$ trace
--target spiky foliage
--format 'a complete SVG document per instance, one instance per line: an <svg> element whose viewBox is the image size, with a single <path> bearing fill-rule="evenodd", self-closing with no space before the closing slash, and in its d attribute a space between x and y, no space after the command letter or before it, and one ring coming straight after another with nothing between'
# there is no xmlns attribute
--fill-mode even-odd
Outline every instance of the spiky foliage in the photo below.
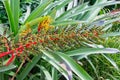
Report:
<svg viewBox="0 0 120 80"><path fill-rule="evenodd" d="M116 14L115 16L110 13L103 15L97 16L97 15L102 7L109 5L116 4L120 3L119 1L117 1L97 0L93 6L89 6L88 3L84 3L80 5L78 4L76 0L72 1L73 0L54 0L56 1L50 0L42 0L40 1L40 5L30 14L30 6L27 7L27 9L26 16L22 16L22 18L24 18L20 23L20 27L18 27L19 25L19 7L20 1L18 0L10 0L10 2L7 0L3 0L4 6L5 6L8 17L10 23L10 27L9 31L14 34L9 37L5 35L1 35L0 40L1 38L1 45L0 49L1 51L1 55L0 53L2 67L0 69L1 72L7 71L16 67L15 65L19 66L18 67L17 71L13 74L7 73L5 74L12 75L12 80L14 80L15 77L20 80L23 80L28 77L30 79L34 79L32 78L38 79L39 77L36 76L40 76L41 80L45 80L45 75L48 80L57 80L64 79L63 76L68 80L77 79L88 80L99 79L100 76L105 76L100 74L101 70L97 72L99 68L94 66L94 61L91 60L88 55L93 54L108 53L117 53L120 51L117 49L113 48L109 48L109 47L104 45L104 41L106 41L108 36L109 35L104 33L111 27L107 26L107 25L111 24L119 19L119 15ZM114 67L117 71L118 68L115 62L110 59L110 58L103 54L102 55L102 57L106 58ZM88 70L88 64L86 68L86 61L88 61L88 62L94 71L91 75L92 70ZM87 59L83 61L82 60L83 58ZM95 76L94 77L94 72L97 75ZM96 57L92 56L95 58L99 55L96 55ZM83 68L81 66L83 62ZM50 16L45 16L45 15L49 15ZM5 31L4 33L8 34ZM17 73L20 71L20 74ZM71 8L71 4L73 5ZM80 63L81 65L77 64ZM8 66L3 66L6 65ZM56 71L58 70L59 72Z"/></svg>

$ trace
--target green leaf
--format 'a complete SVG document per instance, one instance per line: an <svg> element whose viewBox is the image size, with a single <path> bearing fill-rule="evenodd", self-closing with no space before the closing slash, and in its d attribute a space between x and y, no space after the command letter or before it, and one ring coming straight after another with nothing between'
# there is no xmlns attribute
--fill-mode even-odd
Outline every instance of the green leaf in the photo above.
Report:
<svg viewBox="0 0 120 80"><path fill-rule="evenodd" d="M47 2L44 2L41 4L34 10L32 12L26 20L24 24L38 17L43 13L45 8L53 1L51 0L47 0Z"/></svg>
<svg viewBox="0 0 120 80"><path fill-rule="evenodd" d="M112 33L107 33L100 36L102 37L109 37L120 36L120 32L110 32Z"/></svg>
<svg viewBox="0 0 120 80"><path fill-rule="evenodd" d="M20 0L9 0L11 1L10 4L11 9L14 20L14 24L17 31L18 32L19 21L19 17L20 5Z"/></svg>
<svg viewBox="0 0 120 80"><path fill-rule="evenodd" d="M81 8L74 11L74 13L66 15L61 15L63 16L64 16L64 20L65 19L69 19L68 18L76 16L87 11L95 9L101 7L103 7L116 4L120 4L120 1L106 1L108 2L98 4L91 6L89 6L85 8ZM58 20L62 20L63 18L63 17L61 18L61 16L59 17L60 19L56 19ZM72 10L71 9L71 11L72 11Z"/></svg>
<svg viewBox="0 0 120 80"><path fill-rule="evenodd" d="M37 65L37 67L39 67L43 72L47 80L53 80L52 77L47 69L43 66Z"/></svg>
<svg viewBox="0 0 120 80"><path fill-rule="evenodd" d="M10 76L14 76L15 72L14 72L10 70L11 71L7 71L4 73Z"/></svg>
<svg viewBox="0 0 120 80"><path fill-rule="evenodd" d="M107 25L120 20L120 17L116 18L115 18L108 20L106 20L105 24L103 26Z"/></svg>
<svg viewBox="0 0 120 80"><path fill-rule="evenodd" d="M82 48L84 49L79 49L66 52L64 53L67 54L69 56L75 56L82 55L86 56L92 54L106 53L116 53L120 52L118 49L112 48Z"/></svg>
<svg viewBox="0 0 120 80"><path fill-rule="evenodd" d="M52 60L52 59L46 56L41 57L48 62L60 72L61 72L62 75L67 79L68 78L68 74L66 70L63 69L60 65L58 61L55 60L57 59ZM56 80L56 77L55 78ZM58 79L57 78L57 80L58 80Z"/></svg>
<svg viewBox="0 0 120 80"><path fill-rule="evenodd" d="M89 63L94 71L94 72L96 75L98 79L98 74L96 69L93 63L95 62L91 63L93 62L87 57L84 58L89 62Z"/></svg>
<svg viewBox="0 0 120 80"><path fill-rule="evenodd" d="M0 72L3 72L16 68L16 66L12 64L11 64L7 66L0 67Z"/></svg>
<svg viewBox="0 0 120 80"><path fill-rule="evenodd" d="M96 16L97 16L99 12L103 7L99 7L95 8L84 13L87 13L81 18L79 19L82 20L89 22L89 23L93 21ZM98 4L107 2L107 0L97 0L95 4L93 5L97 5Z"/></svg>
<svg viewBox="0 0 120 80"><path fill-rule="evenodd" d="M119 70L118 66L117 65L112 58L111 59L108 55L102 54L114 67L115 69Z"/></svg>
<svg viewBox="0 0 120 80"><path fill-rule="evenodd" d="M4 80L4 73L0 73L0 80Z"/></svg>
<svg viewBox="0 0 120 80"><path fill-rule="evenodd" d="M69 79L71 75L72 74L69 74L70 71L63 67L66 66L66 64L64 62L57 54L53 53L43 50L40 50L44 53L42 54L46 54L45 55L43 58L51 64L59 71L64 75L66 79ZM64 65L64 66L61 65L61 63Z"/></svg>
<svg viewBox="0 0 120 80"><path fill-rule="evenodd" d="M70 2L73 0L62 0L62 3L55 8L58 10L62 8ZM60 2L61 2L61 1L60 0Z"/></svg>
<svg viewBox="0 0 120 80"><path fill-rule="evenodd" d="M102 3L91 6L86 7L88 8L78 10L72 15L68 15L68 17L72 17L77 15L81 13L82 12L83 12L97 8L102 7L103 7L116 4L120 4L120 1L109 1Z"/></svg>
<svg viewBox="0 0 120 80"><path fill-rule="evenodd" d="M12 11L10 5L9 0L3 0L4 5L7 13L9 22L10 23L10 27L11 31L15 34L13 35L16 35L18 31L17 27L19 26L15 26L15 23Z"/></svg>
<svg viewBox="0 0 120 80"><path fill-rule="evenodd" d="M104 73L110 77L108 78L111 78L113 80L120 80L116 78L117 77L109 73L105 72Z"/></svg>
<svg viewBox="0 0 120 80"><path fill-rule="evenodd" d="M56 21L52 23L52 25L57 26L70 25L74 24L78 24L85 23L85 21L81 21L73 20L68 20L64 21Z"/></svg>
<svg viewBox="0 0 120 80"><path fill-rule="evenodd" d="M53 10L55 9L58 10L67 4L67 3L70 2L71 0L58 0L58 1L54 1L54 2L52 2L47 6L47 8L45 8L45 10L42 13L41 15L45 15L46 13L47 15L51 15L49 13L52 12L52 8ZM55 18L55 15L54 15ZM53 8L55 8L53 9ZM39 15L40 16L40 15Z"/></svg>
<svg viewBox="0 0 120 80"><path fill-rule="evenodd" d="M57 71L53 66L52 71L52 79L54 80L58 80L58 76Z"/></svg>
<svg viewBox="0 0 120 80"><path fill-rule="evenodd" d="M91 76L79 65L71 58L67 55L63 53L57 52L55 53L57 54L69 65L67 66L71 66L70 67L75 74L79 76L82 80L93 80Z"/></svg>
<svg viewBox="0 0 120 80"><path fill-rule="evenodd" d="M20 74L20 75L17 76L17 80L24 80L24 79L28 74L31 70L41 58L42 55L40 53L39 55L34 57L31 62L27 63L27 65L26 66Z"/></svg>
<svg viewBox="0 0 120 80"><path fill-rule="evenodd" d="M84 9L88 4L89 3L85 3L81 5L79 5L77 6L72 8L67 11L66 11L58 17L56 19L57 21L61 21L65 19L70 15L72 15L72 12L74 12L79 9L80 11L80 9Z"/></svg>
<svg viewBox="0 0 120 80"><path fill-rule="evenodd" d="M48 16L52 16L51 17L54 22L56 15L55 17L56 13L56 9L51 10L48 14L50 15Z"/></svg>
<svg viewBox="0 0 120 80"><path fill-rule="evenodd" d="M29 80L41 80L37 77L42 75L40 73L36 73L36 74L30 76Z"/></svg>

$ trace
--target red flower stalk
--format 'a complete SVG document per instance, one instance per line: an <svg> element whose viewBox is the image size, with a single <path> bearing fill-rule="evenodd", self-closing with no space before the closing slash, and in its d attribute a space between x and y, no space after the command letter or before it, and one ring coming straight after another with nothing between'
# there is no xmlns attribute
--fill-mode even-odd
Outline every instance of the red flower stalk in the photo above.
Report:
<svg viewBox="0 0 120 80"><path fill-rule="evenodd" d="M31 43L35 45L38 43L36 42Z"/></svg>
<svg viewBox="0 0 120 80"><path fill-rule="evenodd" d="M4 52L0 54L0 58L6 56L6 55L14 53L14 50L12 50L8 52Z"/></svg>
<svg viewBox="0 0 120 80"><path fill-rule="evenodd" d="M19 47L14 49L15 50L10 50L7 52L0 53L0 58L1 58L7 55L11 54L11 56L7 63L5 64L8 65L14 60L15 56L15 55L20 56L21 52L22 54L25 48L23 47L29 48L33 45L36 45L38 43L34 41L34 42L31 41L26 44L25 45L25 46L21 44L20 43ZM42 39L41 42L43 42ZM7 44L6 46L8 46ZM15 54L14 55L14 53L15 53Z"/></svg>
<svg viewBox="0 0 120 80"><path fill-rule="evenodd" d="M27 43L25 46L26 48L30 48L31 47L31 43Z"/></svg>
<svg viewBox="0 0 120 80"><path fill-rule="evenodd" d="M19 47L20 48L16 48L16 52L17 56L21 56L19 55L23 52L24 48L21 44Z"/></svg>
<svg viewBox="0 0 120 80"><path fill-rule="evenodd" d="M15 57L14 52L14 50L12 50L8 52L4 52L0 54L0 58L5 56L9 54L13 54L12 55L11 57L6 64L7 65L8 65L13 61Z"/></svg>
<svg viewBox="0 0 120 80"><path fill-rule="evenodd" d="M15 56L12 52L12 56L11 57L5 65L8 66L12 61L13 63L14 58L15 60Z"/></svg>

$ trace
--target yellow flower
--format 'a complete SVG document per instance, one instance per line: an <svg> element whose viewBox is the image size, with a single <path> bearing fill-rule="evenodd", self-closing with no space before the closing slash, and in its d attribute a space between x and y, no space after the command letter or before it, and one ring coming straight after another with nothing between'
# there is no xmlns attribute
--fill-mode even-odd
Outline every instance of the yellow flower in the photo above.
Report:
<svg viewBox="0 0 120 80"><path fill-rule="evenodd" d="M50 28L51 28L53 27L49 24L53 21L52 20L50 16L44 16L43 19L43 21L39 23L38 28L38 32L43 29L45 30L46 33Z"/></svg>
<svg viewBox="0 0 120 80"><path fill-rule="evenodd" d="M43 29L46 33L50 28L54 27L50 25L52 21L51 17L49 16L44 16L43 18L42 16L42 21L39 23L38 28L38 32ZM24 36L31 32L32 31L31 27L29 23L26 23L24 29L21 31L20 36Z"/></svg>
<svg viewBox="0 0 120 80"><path fill-rule="evenodd" d="M26 24L26 28L25 29L21 31L20 36L24 36L31 32L32 31L29 24Z"/></svg>

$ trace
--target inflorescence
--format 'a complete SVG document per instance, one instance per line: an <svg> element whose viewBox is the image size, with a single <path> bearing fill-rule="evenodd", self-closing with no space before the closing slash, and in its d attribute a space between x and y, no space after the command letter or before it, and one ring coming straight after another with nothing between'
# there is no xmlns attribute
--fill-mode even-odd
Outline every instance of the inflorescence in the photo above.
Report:
<svg viewBox="0 0 120 80"><path fill-rule="evenodd" d="M0 58L11 55L10 56L10 57L6 64L4 65L9 65L15 58L16 57L28 57L29 54L26 53L40 53L40 49L44 49L49 50L47 49L54 51L64 51L72 49L76 49L74 48L79 47L84 44L81 42L94 43L98 42L101 38L98 36L102 34L102 31L95 29L83 31L80 31L83 29L76 29L76 27L72 27L68 26L62 28L56 27L50 25L52 20L51 19L49 16L45 16L43 21L41 21L38 25L37 29L37 33L32 33L32 30L31 25L27 24L25 29L20 32L19 35L18 40L16 43L14 39L9 40L9 38L8 38L3 35L0 36L1 43L0 44Z"/></svg>

